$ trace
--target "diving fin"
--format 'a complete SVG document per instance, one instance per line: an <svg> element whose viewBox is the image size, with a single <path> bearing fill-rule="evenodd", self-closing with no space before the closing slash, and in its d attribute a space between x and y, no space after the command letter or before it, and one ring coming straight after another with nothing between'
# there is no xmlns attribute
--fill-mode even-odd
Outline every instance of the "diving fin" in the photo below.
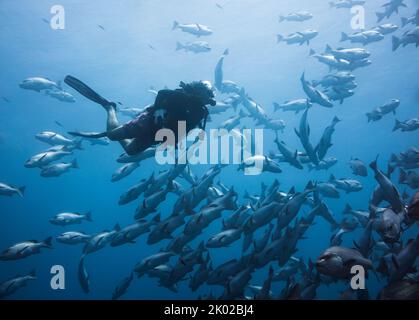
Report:
<svg viewBox="0 0 419 320"><path fill-rule="evenodd" d="M82 95L88 99L101 105L105 107L111 104L113 104L112 103L105 99L84 83L76 78L69 75L67 75L64 80L64 82Z"/></svg>

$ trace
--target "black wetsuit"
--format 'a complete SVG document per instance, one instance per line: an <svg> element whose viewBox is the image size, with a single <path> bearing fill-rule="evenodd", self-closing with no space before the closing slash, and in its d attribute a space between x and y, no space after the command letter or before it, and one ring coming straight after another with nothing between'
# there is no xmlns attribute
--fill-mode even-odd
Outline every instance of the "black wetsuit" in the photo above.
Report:
<svg viewBox="0 0 419 320"><path fill-rule="evenodd" d="M165 89L158 92L154 105L149 108L135 119L125 124L126 136L127 139L135 139L139 152L143 151L149 147L159 143L155 141L155 135L157 131L163 128L172 130L178 142L178 121L186 121L186 133L197 127L204 128L208 112L207 108L202 103L198 97L184 92L182 89L170 90ZM159 110L163 111L165 117L155 120L155 112L157 116Z"/></svg>

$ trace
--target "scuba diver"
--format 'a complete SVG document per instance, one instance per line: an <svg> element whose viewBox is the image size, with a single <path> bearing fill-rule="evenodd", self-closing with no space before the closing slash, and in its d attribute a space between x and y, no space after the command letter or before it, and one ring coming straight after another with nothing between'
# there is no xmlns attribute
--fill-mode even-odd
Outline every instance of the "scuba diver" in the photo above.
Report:
<svg viewBox="0 0 419 320"><path fill-rule="evenodd" d="M207 105L214 106L216 103L214 99L214 93L210 83L206 81L196 81L189 83L180 82L179 89L171 90L165 89L159 91L155 100L154 104L147 108L136 118L122 125L119 122L116 115L116 104L105 99L81 81L71 76L66 76L65 83L90 100L97 103L103 107L107 113L107 128L105 132L99 133L69 132L73 136L92 138L101 138L106 137L113 141L118 141L122 146L128 155L135 155L156 144L155 137L156 132L163 128L172 130L178 142L183 137L178 137L178 121L186 121L186 133L195 128L205 129L208 112Z"/></svg>

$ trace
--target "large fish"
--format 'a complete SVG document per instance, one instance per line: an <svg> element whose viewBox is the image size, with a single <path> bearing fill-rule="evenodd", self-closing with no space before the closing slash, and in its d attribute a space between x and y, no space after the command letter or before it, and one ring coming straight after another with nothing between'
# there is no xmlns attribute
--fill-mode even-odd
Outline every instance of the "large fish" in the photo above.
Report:
<svg viewBox="0 0 419 320"><path fill-rule="evenodd" d="M90 277L88 273L84 263L85 255L82 255L79 262L78 269L78 277L79 283L84 293L89 293L90 291Z"/></svg>
<svg viewBox="0 0 419 320"><path fill-rule="evenodd" d="M11 260L16 260L25 258L34 254L40 253L42 248L47 248L52 249L52 237L48 237L48 238L41 242L34 240L27 241L16 244L3 251L0 256L0 260L6 261Z"/></svg>
<svg viewBox="0 0 419 320"><path fill-rule="evenodd" d="M414 131L419 129L419 119L417 118L411 118L411 119L404 121L395 120L395 124L393 130L394 131L399 130L399 129L403 132L405 132Z"/></svg>
<svg viewBox="0 0 419 320"><path fill-rule="evenodd" d="M332 174L331 173L329 180L329 182L335 185L337 189L339 189L345 191L346 193L357 192L363 189L363 185L358 181L353 179L336 179L334 175Z"/></svg>
<svg viewBox="0 0 419 320"><path fill-rule="evenodd" d="M290 22L301 22L312 19L314 17L313 16L310 12L306 11L300 11L296 12L290 13L286 15L280 15L279 18L279 22L287 21Z"/></svg>
<svg viewBox="0 0 419 320"><path fill-rule="evenodd" d="M72 154L72 152L61 150L59 151L49 151L38 154L32 157L28 160L26 162L24 166L27 168L42 168L49 165L49 164L53 162L61 159L64 157Z"/></svg>
<svg viewBox="0 0 419 320"><path fill-rule="evenodd" d="M376 12L376 15L379 23L381 21L385 18L390 18L393 13L398 13L399 8L402 7L406 7L408 6L404 3L402 2L405 0L391 0L383 5L381 6L385 8L384 12Z"/></svg>
<svg viewBox="0 0 419 320"><path fill-rule="evenodd" d="M284 158L284 161L289 163L291 165L299 169L303 169L302 165L298 159L298 151L292 152L286 145L283 141L280 142L276 136L275 143L279 151L280 151Z"/></svg>
<svg viewBox="0 0 419 320"><path fill-rule="evenodd" d="M290 100L286 101L282 104L274 103L274 111L276 111L280 109L285 112L288 111L295 112L295 114L297 114L301 111L305 110L313 105L312 104L308 99L297 99L295 100Z"/></svg>
<svg viewBox="0 0 419 320"><path fill-rule="evenodd" d="M95 235L90 238L86 243L83 249L83 255L90 254L104 248L107 244L111 242L114 237L116 236L117 232L121 230L119 224L115 224L114 230L110 231L106 230Z"/></svg>
<svg viewBox="0 0 419 320"><path fill-rule="evenodd" d="M308 46L309 45L311 40L315 38L318 34L318 31L317 31L313 29L309 29L299 32L292 33L287 36L284 36L280 34L277 34L277 43L284 42L286 42L288 45L295 44L303 45L305 42Z"/></svg>
<svg viewBox="0 0 419 320"><path fill-rule="evenodd" d="M351 273L351 268L356 265L362 266L365 269L372 269L372 263L370 259L364 258L360 252L356 250L343 247L330 247L323 253L319 257L316 262L316 267L319 273L329 276L333 278L343 279L347 279L353 276Z"/></svg>
<svg viewBox="0 0 419 320"><path fill-rule="evenodd" d="M147 244L151 245L161 241L165 239L173 239L172 233L181 226L185 223L185 218L186 214L182 213L183 214L178 214L172 215L163 220L155 226L153 230L148 234Z"/></svg>
<svg viewBox="0 0 419 320"><path fill-rule="evenodd" d="M379 32L380 31L374 30L366 30L368 31L363 31L354 33L350 35L347 34L343 32L341 34L341 42L348 41L352 43L360 43L364 45L364 46L370 43L380 41L384 39L384 35Z"/></svg>
<svg viewBox="0 0 419 320"><path fill-rule="evenodd" d="M172 190L173 190L173 185L171 181L167 184L166 188L151 195L143 200L137 208L135 216L135 219L139 220L145 217L149 214L155 212L156 212L157 208L159 205L161 203L165 200L168 193Z"/></svg>
<svg viewBox="0 0 419 320"><path fill-rule="evenodd" d="M349 164L353 174L356 175L360 176L365 177L369 174L368 173L366 165L360 159L356 158L351 158L351 161L350 159Z"/></svg>
<svg viewBox="0 0 419 320"><path fill-rule="evenodd" d="M176 21L174 21L172 28L172 30L179 29L184 32L192 34L198 37L211 35L213 32L210 28L204 25L196 23L192 24L182 24Z"/></svg>
<svg viewBox="0 0 419 320"><path fill-rule="evenodd" d="M379 267L376 269L380 272L384 274L389 276L389 282L392 283L396 281L401 280L406 274L412 270L418 255L419 255L419 236L414 239L409 240L405 247L397 254L390 254L385 256L381 258Z"/></svg>
<svg viewBox="0 0 419 320"><path fill-rule="evenodd" d="M322 106L329 108L333 107L333 103L332 103L327 95L313 87L309 82L305 80L305 73L303 73L300 80L304 91L312 103L316 103Z"/></svg>
<svg viewBox="0 0 419 320"><path fill-rule="evenodd" d="M73 168L78 169L79 167L76 159L75 159L70 163L59 163L51 164L47 166L42 168L40 175L47 178L52 177L58 177L65 173L69 171Z"/></svg>
<svg viewBox="0 0 419 320"><path fill-rule="evenodd" d="M204 41L194 41L196 42L191 42L183 43L177 42L176 47L176 51L183 50L187 52L200 53L208 52L212 50L208 42Z"/></svg>
<svg viewBox="0 0 419 320"><path fill-rule="evenodd" d="M172 256L176 255L172 252L169 252L161 251L157 253L152 255L145 258L134 267L134 270L137 274L139 278L150 270L160 265L162 265L169 261Z"/></svg>
<svg viewBox="0 0 419 320"><path fill-rule="evenodd" d="M137 184L132 187L126 192L121 195L118 204L120 205L124 205L129 203L137 199L140 195L146 191L152 181L154 177L152 174L149 179L143 179Z"/></svg>
<svg viewBox="0 0 419 320"><path fill-rule="evenodd" d="M126 293L133 279L133 272L131 272L129 276L123 279L115 288L112 294L112 300L116 300Z"/></svg>
<svg viewBox="0 0 419 320"><path fill-rule="evenodd" d="M111 181L114 182L118 181L129 175L136 169L139 167L139 163L137 162L132 162L134 163L130 163L126 164L119 168L114 172L112 176Z"/></svg>
<svg viewBox="0 0 419 320"><path fill-rule="evenodd" d="M73 103L75 102L75 98L69 93L63 90L47 90L46 89L45 94L60 101L64 102Z"/></svg>
<svg viewBox="0 0 419 320"><path fill-rule="evenodd" d="M14 293L21 288L26 287L27 283L30 281L35 280L37 279L36 274L34 269L33 271L28 274L24 276L17 276L14 278L1 283L0 286L0 298L3 298L8 296Z"/></svg>
<svg viewBox="0 0 419 320"><path fill-rule="evenodd" d="M32 90L38 92L42 90L54 90L56 89L61 90L61 88L60 84L53 81L47 78L37 77L31 77L22 81L19 85L20 88L28 90Z"/></svg>
<svg viewBox="0 0 419 320"><path fill-rule="evenodd" d="M76 141L65 137L60 134L53 132L49 131L45 131L39 133L35 135L35 138L43 142L51 145L52 146L60 145L69 146L76 144Z"/></svg>
<svg viewBox="0 0 419 320"><path fill-rule="evenodd" d="M84 220L92 222L91 212L87 212L86 214L75 213L65 212L64 213L60 213L56 215L52 218L50 219L50 223L56 225L65 226L75 224L79 224Z"/></svg>
<svg viewBox="0 0 419 320"><path fill-rule="evenodd" d="M331 125L325 128L325 129L319 142L315 148L316 153L317 152L319 160L323 160L323 159L327 153L328 149L333 145L331 141L333 133L334 133L336 124L340 122L341 120L335 116L332 121Z"/></svg>
<svg viewBox="0 0 419 320"><path fill-rule="evenodd" d="M310 133L310 127L307 120L308 109L306 109L306 110L303 114L300 121L299 130L295 129L295 132L300 139L301 143L305 149L306 153L310 160L314 165L318 165L319 163L319 159L317 154L314 148L309 139Z"/></svg>
<svg viewBox="0 0 419 320"><path fill-rule="evenodd" d="M395 185L391 181L378 167L377 162L378 158L375 161L371 162L370 167L374 170L375 178L378 183L380 187L381 192L385 200L391 204L392 208L396 213L400 213L404 210L404 206L399 192Z"/></svg>
<svg viewBox="0 0 419 320"><path fill-rule="evenodd" d="M348 61L359 60L368 58L371 54L370 52L365 49L361 48L351 48L347 49L343 48L332 49L328 44L325 51L324 52L333 54L335 57L339 59L343 59Z"/></svg>
<svg viewBox="0 0 419 320"><path fill-rule="evenodd" d="M70 232L65 232L62 234L56 237L56 240L61 243L72 245L83 243L85 243L91 239L91 236L83 233L82 232L68 231Z"/></svg>
<svg viewBox="0 0 419 320"><path fill-rule="evenodd" d="M386 243L391 244L399 241L401 235L402 229L401 225L404 220L404 213L396 214L391 208L387 208L382 211L379 217L374 219L374 229L381 237Z"/></svg>
<svg viewBox="0 0 419 320"><path fill-rule="evenodd" d="M135 243L135 239L141 235L146 233L150 231L150 227L159 223L160 221L160 214L157 214L154 218L149 221L140 220L118 231L112 238L110 245L113 247L122 245L128 243Z"/></svg>

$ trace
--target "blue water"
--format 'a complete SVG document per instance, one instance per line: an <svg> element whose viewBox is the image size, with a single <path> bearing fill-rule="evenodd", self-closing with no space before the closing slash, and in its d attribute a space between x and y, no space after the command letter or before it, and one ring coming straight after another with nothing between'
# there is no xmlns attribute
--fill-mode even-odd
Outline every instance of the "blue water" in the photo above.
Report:
<svg viewBox="0 0 419 320"><path fill-rule="evenodd" d="M349 10L329 10L328 0L266 1L237 0L223 1L224 9L217 8L216 1L146 0L102 1L60 0L66 14L65 30L53 30L41 19L51 19L50 8L58 1L2 0L0 4L0 95L9 98L10 104L0 100L0 181L28 187L24 197L1 197L0 202L0 250L18 242L31 239L41 240L74 229L93 234L113 227L117 222L122 226L131 224L138 201L122 207L118 205L119 196L139 180L164 169L152 159L142 162L139 168L127 178L115 183L110 182L111 175L119 165L115 160L122 151L116 142L106 147L84 144L86 150L74 152L81 168L57 178L46 179L39 176L39 169L26 169L23 165L27 159L49 147L33 137L36 133L49 130L64 133L68 130L104 130L105 114L100 108L66 87L78 100L72 104L62 103L43 94L20 89L17 84L29 76L42 76L58 81L71 74L90 84L108 99L122 102L127 106L144 106L153 102L154 97L147 91L150 86L176 88L179 82L213 78L214 67L224 49L229 48L230 54L224 61L224 77L238 83L274 117L286 120L286 128L281 137L293 149L303 149L293 130L299 125L300 115L273 111L272 103L305 97L298 79L304 70L308 79L319 79L328 73L327 67L308 57L309 47L276 44L276 33L286 34L308 28L319 29L319 36L312 41L310 47L321 53L327 43L338 48L341 31L351 33ZM282 174L265 173L259 176L243 176L234 165L223 169L220 178L223 183L234 188L242 196L245 190L252 194L259 193L261 181L269 185L277 177L284 192L292 187L302 191L308 180L326 181L331 172L337 177L353 177L347 161L352 157L357 157L368 163L380 154L379 163L383 169L391 153L398 153L418 143L418 132L392 132L395 115L387 115L380 121L367 124L365 113L393 98L402 100L396 118L403 121L418 115L419 91L419 52L413 45L391 52L391 34L382 41L366 46L372 54L372 66L354 71L359 86L354 96L330 109L315 106L309 113L312 141L317 141L336 114L343 121L337 125L329 155L340 160L329 172L300 171L284 164ZM114 248L108 247L87 257L85 261L91 277L91 294L84 295L77 280L77 267L82 247L65 245L54 242L54 248L22 260L0 263L0 281L37 269L38 279L9 298L16 299L108 299L117 283L126 276L137 262L167 245L167 241L149 247L143 234L136 243ZM203 286L194 294L187 287L188 281L180 283L178 294L157 286L157 280L144 277L133 282L124 299L192 299L211 291L218 296L222 288ZM197 54L175 51L176 41L194 41L193 35L171 30L174 19L183 22L198 22L211 27L214 33L205 39L212 47L211 53ZM330 226L320 218L308 231L306 240L299 241L297 256L314 259L329 246ZM361 192L341 196L339 200L325 199L338 221L343 217L341 213L346 202L357 208L367 209L369 197L376 183L369 171L369 178L356 177L365 186ZM85 212L91 210L94 222L66 228L51 225L48 220L57 213L65 211ZM210 250L214 266L241 254L241 240L228 248ZM64 266L66 273L66 289L53 291L50 286L50 267L57 264ZM314 15L314 19L301 23L278 23L278 15L305 9ZM317 294L319 299L335 299L348 286L342 283L320 287ZM369 0L366 5L366 29L376 26L375 12L386 1ZM408 6L385 22L400 24L400 16L410 16L418 9L419 1L405 1ZM192 243L192 247L221 230L221 221L216 221ZM160 208L163 216L168 215L176 198L172 193ZM267 276L267 267L254 273L251 283L260 285ZM366 284L373 298L382 286L371 276ZM265 130L265 151L274 150L273 133ZM234 113L230 111L212 119L211 128ZM344 245L351 246L359 231L344 237ZM199 176L209 166L197 166L192 168ZM254 128L254 122L246 118L241 124L249 128ZM273 289L278 295L284 283L275 283ZM309 211L309 207L303 207L299 215ZM66 129L58 127L53 121L59 121ZM240 196L239 203L246 203Z"/></svg>

